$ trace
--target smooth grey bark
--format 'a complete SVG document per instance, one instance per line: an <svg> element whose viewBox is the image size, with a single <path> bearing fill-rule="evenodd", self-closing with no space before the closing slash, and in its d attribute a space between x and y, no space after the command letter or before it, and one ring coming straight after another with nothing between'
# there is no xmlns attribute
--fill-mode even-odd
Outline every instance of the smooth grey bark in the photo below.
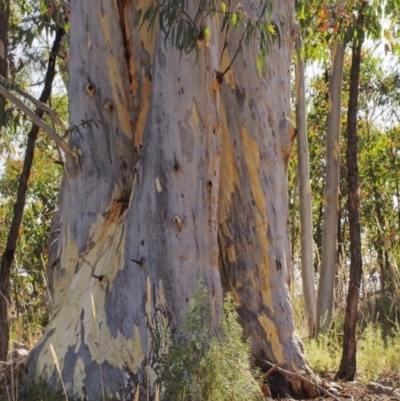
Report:
<svg viewBox="0 0 400 401"><path fill-rule="evenodd" d="M303 45L300 33L296 40L295 46L297 58L296 65L296 115L297 137L298 163L298 174L300 217L301 253L301 268L303 291L307 316L309 338L314 337L316 333L316 295L314 273L313 248L312 209L312 196L309 167L309 160L306 109L305 90L305 69L302 51Z"/></svg>
<svg viewBox="0 0 400 401"><path fill-rule="evenodd" d="M332 71L329 83L329 109L326 154L326 178L324 199L325 203L323 221L322 246L322 251L317 303L317 332L324 332L329 328L331 321L333 304L334 286L337 263L337 225L340 208L340 143L341 109L342 105L341 101L344 58L344 45L338 40L333 44L332 55Z"/></svg>
<svg viewBox="0 0 400 401"><path fill-rule="evenodd" d="M136 29L133 23L136 7L147 7L152 3L144 0L136 4L126 1L90 0L71 5L70 70L70 118L73 125L89 119L94 122L71 132L70 147L81 153L79 169L67 166L61 196L60 236L52 253L54 277L53 316L42 339L31 353L27 363L29 371L47 374L53 384L57 379L56 359L62 368L61 374L69 395L96 400L106 388L115 399L130 400L157 399L161 385L157 373L157 353L151 343L158 330L162 316L167 317L172 331L178 325L200 277L208 288L215 326L220 319L223 289L231 291L239 306L239 312L245 333L253 338L253 360L260 365L286 360L285 369L310 373L295 335L287 282L288 267L290 263L286 169L293 144L288 117L290 113L290 72L294 11L292 1L285 1L275 5L274 16L286 27L281 31L282 47L275 43L270 49L268 73L260 76L255 67L258 45L241 46L239 33L232 29L227 44L220 36L220 27L209 21L211 31L210 42L200 48L198 56L181 54L170 46L165 50L163 33ZM274 375L275 390L300 396L315 393L311 385L294 375ZM215 71L224 71L238 49L242 50L221 83ZM241 6L251 15L257 15L252 3L245 1Z"/></svg>

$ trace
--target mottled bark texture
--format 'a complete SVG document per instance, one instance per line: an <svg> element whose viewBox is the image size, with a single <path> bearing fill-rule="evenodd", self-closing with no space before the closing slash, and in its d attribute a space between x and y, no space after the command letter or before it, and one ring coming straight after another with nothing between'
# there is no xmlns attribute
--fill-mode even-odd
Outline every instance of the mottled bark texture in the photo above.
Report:
<svg viewBox="0 0 400 401"><path fill-rule="evenodd" d="M6 246L2 255L0 271L0 360L6 360L9 343L9 307L10 277L12 264L14 257L18 239L25 203L31 169L33 162L35 145L39 130L33 123L28 133L27 142L23 166L19 181L17 196L10 228L7 239ZM39 100L43 103L47 102L51 94L52 86L56 71L56 58L64 32L63 28L59 28L56 33L50 54L45 79L45 83ZM41 119L44 113L44 111L37 109L36 114Z"/></svg>
<svg viewBox="0 0 400 401"><path fill-rule="evenodd" d="M162 32L135 29L133 22L136 7L149 7L151 1L89 0L71 4L70 73L70 124L78 125L82 119L102 122L97 128L94 123L71 133L70 145L81 152L79 169L68 169L63 184L59 237L53 265L54 281L53 316L43 338L29 355L28 370L48 374L53 382L57 379L54 357L50 351L52 345L62 370L63 381L70 395L93 400L106 388L116 399L131 400L154 399L159 387L156 362L157 356L151 341L161 314L166 313L172 329L179 323L200 277L208 287L215 324L220 318L223 291L231 291L238 305L245 333L253 338L253 362L262 366L265 359L274 363L286 360L284 367L291 371L309 373L299 342L295 336L287 283L290 262L286 170L293 144L290 132L290 69L292 46L293 3L289 0L275 4L274 18L281 29L282 45L273 44L268 55L268 72L260 77L255 67L259 44L239 45L240 33L231 28L226 42L215 19L206 22L211 28L210 42L201 46L196 62L196 53L182 55L168 44L165 50ZM273 388L282 393L304 396L314 391L296 375L270 377ZM260 12L258 1L244 1L241 8L254 17ZM241 50L221 84L215 79L216 71L224 71L240 46Z"/></svg>
<svg viewBox="0 0 400 401"><path fill-rule="evenodd" d="M362 274L362 266L361 243L359 208L360 206L359 194L358 153L358 142L357 125L360 75L362 55L361 53L364 36L364 10L366 3L361 4L357 21L358 35L354 40L352 48L352 61L350 73L350 81L349 98L347 118L347 150L346 154L347 168L348 198L348 208L350 240L350 276L346 308L343 343L343 350L342 357L339 369L336 375L336 379L354 380L356 372L356 355L357 347L356 328L358 313L358 304L359 300Z"/></svg>

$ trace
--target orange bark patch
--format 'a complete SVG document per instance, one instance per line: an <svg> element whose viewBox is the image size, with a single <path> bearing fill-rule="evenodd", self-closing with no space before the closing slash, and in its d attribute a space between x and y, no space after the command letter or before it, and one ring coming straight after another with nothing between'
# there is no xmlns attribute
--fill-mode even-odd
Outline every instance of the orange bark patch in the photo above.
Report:
<svg viewBox="0 0 400 401"><path fill-rule="evenodd" d="M273 313L273 307L271 285L270 275L269 252L268 253L269 243L267 236L268 226L268 222L265 196L259 177L259 169L260 157L259 148L257 142L248 135L245 128L243 126L242 135L243 146L248 173L253 196L255 202L259 212L255 217L255 224L257 236L259 240L263 255L263 259L260 268L260 273L262 289L262 295L264 303L270 307Z"/></svg>
<svg viewBox="0 0 400 401"><path fill-rule="evenodd" d="M112 88L112 92L113 100L117 110L119 121L120 126L125 135L130 138L132 137L131 130L129 111L129 106L126 94L126 90L120 73L119 68L114 58L110 56L107 56L108 73L110 82Z"/></svg>
<svg viewBox="0 0 400 401"><path fill-rule="evenodd" d="M219 189L218 212L218 223L221 224L228 218L230 211L232 194L239 189L239 184L238 172L235 160L234 148L232 142L230 134L227 127L226 113L221 102L220 110L221 124L221 142L222 148L220 164L220 184Z"/></svg>
<svg viewBox="0 0 400 401"><path fill-rule="evenodd" d="M263 312L262 314L257 317L264 330L266 334L268 341L271 345L272 349L277 362L280 362L284 360L284 357L282 345L280 341L279 336L276 329L276 326L272 320L267 317Z"/></svg>

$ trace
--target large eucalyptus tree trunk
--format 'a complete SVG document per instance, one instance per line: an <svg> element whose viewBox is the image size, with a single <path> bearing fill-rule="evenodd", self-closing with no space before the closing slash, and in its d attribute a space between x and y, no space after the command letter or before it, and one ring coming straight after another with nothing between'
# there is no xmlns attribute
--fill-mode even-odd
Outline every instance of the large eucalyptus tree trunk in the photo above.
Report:
<svg viewBox="0 0 400 401"><path fill-rule="evenodd" d="M134 25L135 7L148 7L152 2L143 0L137 4L126 1L88 0L71 4L70 73L70 123L77 126L71 134L70 145L81 153L79 167L67 166L62 188L59 221L59 235L52 263L54 296L52 318L42 339L30 354L28 370L49 375L52 382L57 380L57 360L67 392L90 401L100 396L103 388L124 400L154 399L158 383L155 349L151 344L161 313L169 318L171 330L178 325L200 277L208 287L215 325L221 315L223 291L231 291L239 306L239 312L245 333L253 338L252 355L255 363L266 368L268 364L285 361L284 368L292 372L309 372L294 332L292 311L286 282L290 265L286 169L291 150L289 84L292 45L293 3L287 0L276 4L273 17L281 28L281 47L275 42L268 53L268 72L260 76L255 67L259 47L256 42L246 46L240 43L241 32L230 29L227 42L213 18L208 22L211 28L210 43L201 47L198 54L181 54L168 44L165 49L163 32L149 32L146 26L139 32ZM276 375L270 379L275 390L301 396L313 393L307 384L294 374ZM253 2L244 1L241 7L251 15L258 15ZM216 71L224 71L239 50L238 55L221 83ZM82 119L90 123L79 126Z"/></svg>

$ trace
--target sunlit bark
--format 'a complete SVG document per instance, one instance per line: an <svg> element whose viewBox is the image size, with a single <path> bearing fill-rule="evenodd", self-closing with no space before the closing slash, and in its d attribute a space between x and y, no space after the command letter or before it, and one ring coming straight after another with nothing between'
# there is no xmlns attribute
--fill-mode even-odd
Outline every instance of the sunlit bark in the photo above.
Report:
<svg viewBox="0 0 400 401"><path fill-rule="evenodd" d="M117 399L153 400L160 386L157 370L157 355L151 341L158 328L158 317L165 313L172 329L178 325L200 277L209 289L214 323L220 321L223 290L231 291L238 305L245 333L253 338L253 362L266 368L269 363L285 361L284 367L289 371L309 372L294 332L292 311L286 282L290 263L286 171L293 144L290 128L290 69L292 44L293 4L287 0L275 5L274 18L282 24L282 45L273 44L268 55L268 73L260 75L255 67L259 44L240 45L240 34L231 29L227 44L212 18L210 42L201 46L198 54L181 54L169 45L165 49L162 32L148 32L146 25L139 33L132 23L135 11L133 3L88 0L71 7L70 82L70 122L78 127L71 133L70 146L81 153L79 169L69 166L63 183L60 222L60 233L52 259L54 297L52 318L42 339L31 353L28 363L29 370L47 374L53 384L57 379L56 358L62 370L62 377L69 394L90 400L95 399L106 389ZM270 378L276 391L301 396L314 393L309 384L294 375L281 376L277 374ZM221 83L215 74L228 66L241 45L241 50ZM259 12L249 0L241 5L250 14ZM135 7L146 7L151 3L142 0ZM79 126L81 120L90 121L86 126Z"/></svg>

